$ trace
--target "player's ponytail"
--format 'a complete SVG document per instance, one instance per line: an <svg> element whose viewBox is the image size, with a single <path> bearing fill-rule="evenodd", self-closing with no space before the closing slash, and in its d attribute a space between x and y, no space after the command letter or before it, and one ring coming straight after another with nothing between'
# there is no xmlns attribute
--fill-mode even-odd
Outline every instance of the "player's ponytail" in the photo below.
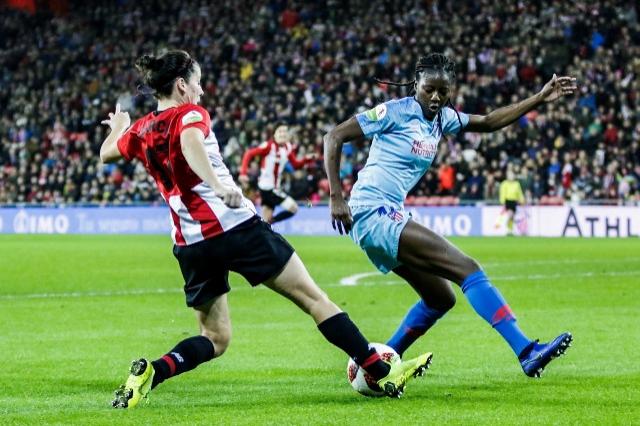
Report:
<svg viewBox="0 0 640 426"><path fill-rule="evenodd" d="M180 50L169 51L157 57L153 55L147 54L141 56L135 61L135 65L142 77L143 85L152 90L140 90L144 93L152 94L158 98L169 97L173 90L173 84L177 78L183 77L187 81L192 73L196 63L187 52Z"/></svg>

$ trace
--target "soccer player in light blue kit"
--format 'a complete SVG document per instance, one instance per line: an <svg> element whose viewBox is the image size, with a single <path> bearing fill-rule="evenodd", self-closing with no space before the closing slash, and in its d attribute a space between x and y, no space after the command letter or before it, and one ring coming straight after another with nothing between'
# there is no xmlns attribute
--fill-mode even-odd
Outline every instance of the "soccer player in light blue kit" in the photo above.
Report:
<svg viewBox="0 0 640 426"><path fill-rule="evenodd" d="M416 65L414 81L395 85L413 86L415 96L385 102L340 124L324 136L325 165L330 184L330 206L333 226L341 233L346 232L363 249L373 264L383 273L392 271L407 281L421 298L408 312L401 325L388 344L401 354L455 304L455 295L449 281L458 284L474 310L503 337L518 357L526 376L539 377L546 365L554 358L563 354L572 341L571 333L564 333L548 343L542 344L530 339L520 330L514 314L501 294L491 283L479 264L445 239L411 219L404 210L403 204L409 190L421 179L435 158L441 136L458 134L461 130L472 132L492 132L508 125L538 106L571 94L576 90L575 78L554 76L538 93L518 103L498 109L486 115L469 115L456 111L450 101L451 91L455 81L455 63L442 54L433 53L419 59ZM338 173L342 144L363 137L372 138L369 156L352 190L349 204L343 197Z"/></svg>

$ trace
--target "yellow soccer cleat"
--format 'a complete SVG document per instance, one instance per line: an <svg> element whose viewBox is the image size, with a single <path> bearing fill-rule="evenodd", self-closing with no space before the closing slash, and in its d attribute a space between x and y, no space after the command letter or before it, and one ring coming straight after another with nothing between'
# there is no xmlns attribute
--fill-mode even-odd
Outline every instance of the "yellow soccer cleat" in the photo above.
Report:
<svg viewBox="0 0 640 426"><path fill-rule="evenodd" d="M143 399L147 399L153 380L155 372L153 366L145 359L133 360L130 370L130 374L125 384L120 386L115 392L115 397L111 404L115 408L133 408L139 404Z"/></svg>
<svg viewBox="0 0 640 426"><path fill-rule="evenodd" d="M414 377L423 376L430 365L432 360L433 354L429 352L409 360L391 363L391 368L388 375L377 382L378 386L382 389L387 396L399 398L402 394L407 381Z"/></svg>

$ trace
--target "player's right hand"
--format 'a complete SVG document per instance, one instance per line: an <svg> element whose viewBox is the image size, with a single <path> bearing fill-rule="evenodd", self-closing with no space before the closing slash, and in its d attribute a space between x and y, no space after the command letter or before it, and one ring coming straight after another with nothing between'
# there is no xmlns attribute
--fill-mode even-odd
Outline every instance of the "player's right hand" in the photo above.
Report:
<svg viewBox="0 0 640 426"><path fill-rule="evenodd" d="M215 189L215 192L218 197L221 198L225 205L231 208L237 208L243 206L244 200L242 193L237 188L230 186L224 185L219 188Z"/></svg>
<svg viewBox="0 0 640 426"><path fill-rule="evenodd" d="M330 198L330 208L332 220L332 225L334 230L337 229L340 234L348 234L352 227L353 221L351 211L347 203L342 196Z"/></svg>
<svg viewBox="0 0 640 426"><path fill-rule="evenodd" d="M116 105L115 112L108 114L109 118L101 121L101 123L109 126L112 130L121 131L126 129L130 126L131 120L128 112L121 111L119 102Z"/></svg>

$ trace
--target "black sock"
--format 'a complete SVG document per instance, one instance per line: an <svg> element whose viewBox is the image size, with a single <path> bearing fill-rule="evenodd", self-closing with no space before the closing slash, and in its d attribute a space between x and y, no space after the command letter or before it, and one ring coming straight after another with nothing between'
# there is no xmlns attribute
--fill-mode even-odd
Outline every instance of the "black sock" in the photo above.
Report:
<svg viewBox="0 0 640 426"><path fill-rule="evenodd" d="M378 381L380 379L388 374L390 366L382 360L375 350L369 347L369 343L344 311L327 319L318 325L318 328L327 340L344 351L359 365Z"/></svg>
<svg viewBox="0 0 640 426"><path fill-rule="evenodd" d="M211 341L207 338L203 336L193 336L182 341L175 346L169 353L158 359L152 362L155 372L152 384L152 389L165 380L173 376L178 375L196 368L200 364L211 360L214 356L214 347Z"/></svg>
<svg viewBox="0 0 640 426"><path fill-rule="evenodd" d="M293 216L295 214L287 210L284 210L273 216L271 220L271 224L287 219Z"/></svg>

